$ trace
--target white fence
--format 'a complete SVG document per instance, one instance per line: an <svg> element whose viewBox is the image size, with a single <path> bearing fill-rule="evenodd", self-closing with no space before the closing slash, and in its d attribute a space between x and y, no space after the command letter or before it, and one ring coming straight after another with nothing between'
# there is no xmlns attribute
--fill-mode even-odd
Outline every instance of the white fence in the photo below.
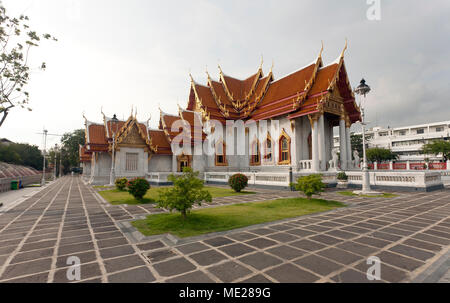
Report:
<svg viewBox="0 0 450 303"><path fill-rule="evenodd" d="M248 177L248 185L259 185L282 186L289 186L290 181L289 178L289 173L267 173L259 172L255 173L251 172L240 172ZM227 183L230 177L239 172L204 172L204 178L205 182L214 182Z"/></svg>
<svg viewBox="0 0 450 303"><path fill-rule="evenodd" d="M422 189L433 187L439 187L443 185L440 172L432 171L370 171L370 184L374 186L399 187L408 187ZM347 172L349 185L350 184L362 185L362 172L349 171Z"/></svg>

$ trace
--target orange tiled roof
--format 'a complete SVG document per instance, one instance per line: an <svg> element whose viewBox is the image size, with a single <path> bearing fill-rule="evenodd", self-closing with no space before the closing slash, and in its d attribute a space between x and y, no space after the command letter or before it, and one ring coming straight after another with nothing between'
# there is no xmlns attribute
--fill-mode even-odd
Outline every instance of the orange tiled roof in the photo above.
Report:
<svg viewBox="0 0 450 303"><path fill-rule="evenodd" d="M80 162L90 162L92 154L87 152L86 147L81 145L80 144L79 152Z"/></svg>
<svg viewBox="0 0 450 303"><path fill-rule="evenodd" d="M151 139L152 143L152 144L156 149L156 154L171 155L172 155L171 147L169 142L168 142L163 130L151 130L153 129L149 130L149 135Z"/></svg>

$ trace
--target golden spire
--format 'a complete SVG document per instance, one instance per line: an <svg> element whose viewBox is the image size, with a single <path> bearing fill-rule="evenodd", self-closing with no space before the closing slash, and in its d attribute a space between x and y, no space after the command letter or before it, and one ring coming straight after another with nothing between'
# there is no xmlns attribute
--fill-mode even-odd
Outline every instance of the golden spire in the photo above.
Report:
<svg viewBox="0 0 450 303"><path fill-rule="evenodd" d="M85 111L83 109L82 116L85 120L85 121L86 126L88 121L85 115Z"/></svg>
<svg viewBox="0 0 450 303"><path fill-rule="evenodd" d="M320 50L318 58L321 58L322 56L323 51L324 47L323 40L321 40L321 50Z"/></svg>
<svg viewBox="0 0 450 303"><path fill-rule="evenodd" d="M348 42L346 37L345 40L345 46L341 53L340 58L343 59L345 51L347 50Z"/></svg>
<svg viewBox="0 0 450 303"><path fill-rule="evenodd" d="M220 64L218 64L219 72L221 75L224 75L222 70L220 66Z"/></svg>
<svg viewBox="0 0 450 303"><path fill-rule="evenodd" d="M273 72L272 71L274 66L274 61L272 58L272 64L270 68L269 74Z"/></svg>
<svg viewBox="0 0 450 303"><path fill-rule="evenodd" d="M263 63L264 61L263 60L263 56L261 53L261 59L259 69L262 70Z"/></svg>

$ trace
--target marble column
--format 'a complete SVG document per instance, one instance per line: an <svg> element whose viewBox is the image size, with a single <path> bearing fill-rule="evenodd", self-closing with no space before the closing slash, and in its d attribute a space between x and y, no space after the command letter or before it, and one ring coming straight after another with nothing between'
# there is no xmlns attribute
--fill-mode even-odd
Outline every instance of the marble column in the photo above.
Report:
<svg viewBox="0 0 450 303"><path fill-rule="evenodd" d="M345 129L346 137L346 142L347 160L347 168L352 168L352 164L351 166L352 160L352 152L351 147L350 130L350 126L348 125L347 124Z"/></svg>
<svg viewBox="0 0 450 303"><path fill-rule="evenodd" d="M318 120L318 145L319 159L320 161L319 166L321 171L326 171L326 165L327 161L326 160L325 139L324 119L324 115L322 114L321 114Z"/></svg>
<svg viewBox="0 0 450 303"><path fill-rule="evenodd" d="M311 133L312 139L312 170L314 171L318 171L320 170L319 163L319 158L318 137L318 124L317 119L313 119L311 122L312 134Z"/></svg>
<svg viewBox="0 0 450 303"><path fill-rule="evenodd" d="M345 121L342 117L339 122L339 130L340 150L340 159L341 169L343 170L347 169L347 151L346 136L345 125Z"/></svg>

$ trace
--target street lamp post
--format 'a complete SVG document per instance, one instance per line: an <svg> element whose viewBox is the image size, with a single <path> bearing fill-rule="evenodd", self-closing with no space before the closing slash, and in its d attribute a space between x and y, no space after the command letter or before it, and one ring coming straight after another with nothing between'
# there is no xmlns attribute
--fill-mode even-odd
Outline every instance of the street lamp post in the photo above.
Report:
<svg viewBox="0 0 450 303"><path fill-rule="evenodd" d="M110 122L111 123L112 137L112 159L110 176L110 180L109 184L110 186L114 186L115 182L115 142L116 138L115 137L117 130L118 119L117 118L115 114L114 113L113 117Z"/></svg>
<svg viewBox="0 0 450 303"><path fill-rule="evenodd" d="M361 194L365 194L376 193L371 191L370 184L370 175L368 169L367 159L366 154L365 131L365 119L364 104L360 101L361 118L363 149L363 160L362 189ZM358 95L363 96L365 101L366 95L371 91L370 87L366 84L364 79L362 79L359 84L355 91Z"/></svg>
<svg viewBox="0 0 450 303"><path fill-rule="evenodd" d="M41 186L44 186L46 181L45 180L45 167L46 149L46 140L48 131L44 129L43 133L44 137L43 155L43 172L41 182Z"/></svg>
<svg viewBox="0 0 450 303"><path fill-rule="evenodd" d="M57 176L57 154L58 146L59 145L55 144L54 153L54 180L56 180Z"/></svg>

